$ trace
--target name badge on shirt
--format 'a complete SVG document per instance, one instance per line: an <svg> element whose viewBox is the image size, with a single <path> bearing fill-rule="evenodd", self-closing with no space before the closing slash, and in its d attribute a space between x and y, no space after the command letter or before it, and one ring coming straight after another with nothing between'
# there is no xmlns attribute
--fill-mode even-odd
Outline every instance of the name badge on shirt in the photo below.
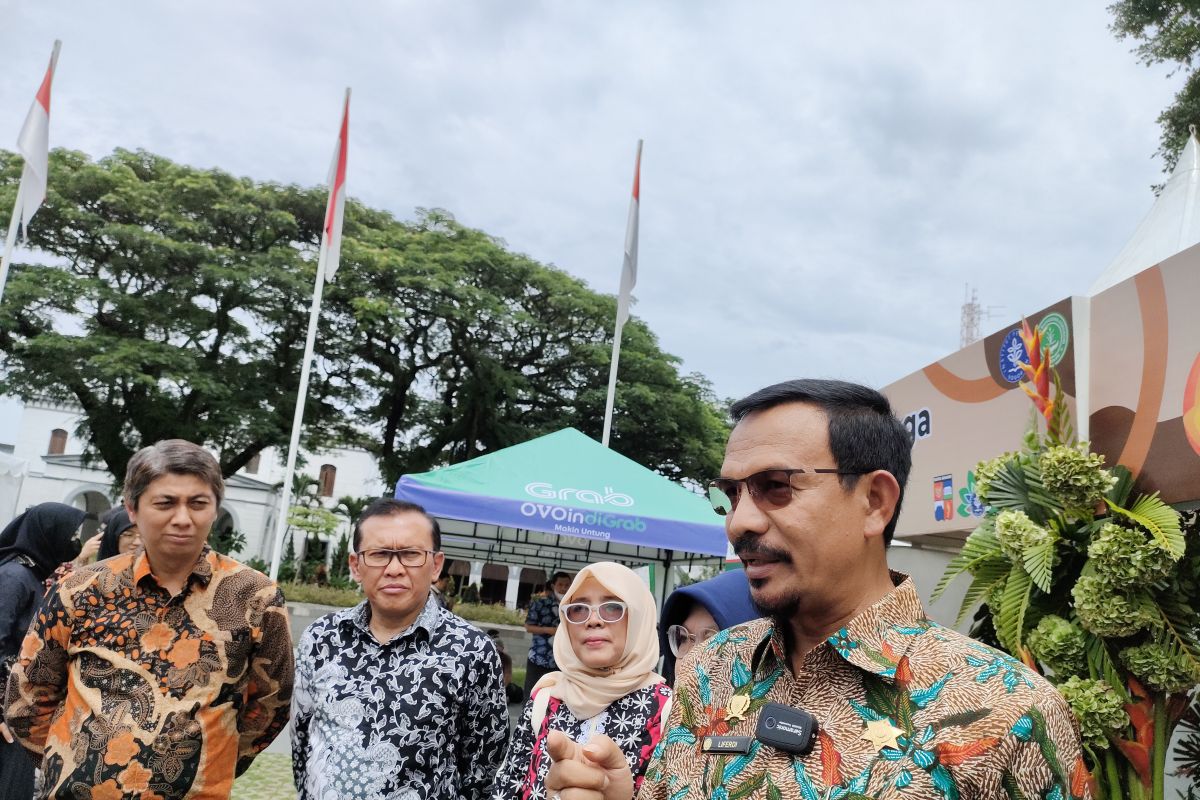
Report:
<svg viewBox="0 0 1200 800"><path fill-rule="evenodd" d="M752 737L744 736L706 736L702 743L702 749L704 753L723 754L747 754L750 750Z"/></svg>

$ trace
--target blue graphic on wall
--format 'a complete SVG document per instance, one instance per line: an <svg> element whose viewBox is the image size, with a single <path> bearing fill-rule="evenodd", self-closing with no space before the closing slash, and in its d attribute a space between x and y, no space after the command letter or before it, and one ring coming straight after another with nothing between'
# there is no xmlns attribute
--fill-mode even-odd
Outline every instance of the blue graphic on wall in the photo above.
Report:
<svg viewBox="0 0 1200 800"><path fill-rule="evenodd" d="M976 485L975 474L973 470L967 472L967 487L959 489L958 493L960 502L958 508L958 515L962 517L974 516L978 517L983 515L986 509L976 492Z"/></svg>
<svg viewBox="0 0 1200 800"><path fill-rule="evenodd" d="M1029 358L1018 329L1014 329L1005 336L999 352L999 368L1004 379L1012 383L1018 383L1025 375L1020 367L1020 363L1029 363Z"/></svg>

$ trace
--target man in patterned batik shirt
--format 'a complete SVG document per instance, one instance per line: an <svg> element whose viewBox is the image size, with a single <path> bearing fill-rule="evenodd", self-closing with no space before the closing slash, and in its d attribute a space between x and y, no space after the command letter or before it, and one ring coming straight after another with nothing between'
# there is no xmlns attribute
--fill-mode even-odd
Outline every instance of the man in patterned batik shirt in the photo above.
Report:
<svg viewBox="0 0 1200 800"><path fill-rule="evenodd" d="M5 721L44 769L44 797L101 800L128 798L229 798L233 781L286 725L293 677L292 649L284 601L277 586L264 575L209 549L207 539L225 490L219 465L205 449L184 440L165 440L137 452L129 462L124 486L125 508L140 532L142 548L74 571L54 586L34 621L9 680Z"/></svg>
<svg viewBox="0 0 1200 800"><path fill-rule="evenodd" d="M532 635L531 644L528 655L524 688L526 697L530 696L537 681L547 674L558 670L553 653L553 638L559 624L559 601L571 585L572 578L568 573L559 571L554 573L547 586L545 594L531 603L525 622L525 630Z"/></svg>
<svg viewBox="0 0 1200 800"><path fill-rule="evenodd" d="M808 800L860 797L923 800L997 800L1020 797L1071 800L1090 796L1077 728L1064 700L1045 679L1016 660L927 619L912 579L888 569L885 549L893 534L911 461L911 440L882 395L868 388L838 381L799 380L767 387L732 406L734 423L720 475L708 492L750 582L753 601L770 616L720 632L683 658L677 668L673 708L639 794L639 800L726 798ZM590 790L606 800L629 800L633 792L627 769L611 742L594 739L586 754L576 744L552 734L548 746L556 762L546 782L551 799L568 788ZM759 739L757 725L781 718L776 708L764 715L767 702L805 711L817 722L817 732L808 751L791 752Z"/></svg>
<svg viewBox="0 0 1200 800"><path fill-rule="evenodd" d="M308 800L374 799L403 800L446 799L483 800L504 755L508 729L504 686L499 656L489 636L440 606L429 590L444 564L438 524L419 505L381 498L366 508L355 526L349 563L352 576L361 584L367 599L353 608L325 616L308 627L299 642L293 710L293 768L299 797Z"/></svg>

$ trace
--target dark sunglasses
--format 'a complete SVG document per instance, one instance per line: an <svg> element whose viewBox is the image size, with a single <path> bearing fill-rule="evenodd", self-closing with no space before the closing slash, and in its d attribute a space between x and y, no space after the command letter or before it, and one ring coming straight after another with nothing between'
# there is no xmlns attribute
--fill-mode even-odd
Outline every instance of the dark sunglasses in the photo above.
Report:
<svg viewBox="0 0 1200 800"><path fill-rule="evenodd" d="M722 517L732 512L739 502L741 485L745 485L753 501L761 508L768 510L776 510L789 504L792 499L794 490L802 487L797 484L797 476L817 474L852 475L864 475L867 471L846 471L835 468L792 468L763 470L741 479L719 478L709 484L706 494L715 512Z"/></svg>

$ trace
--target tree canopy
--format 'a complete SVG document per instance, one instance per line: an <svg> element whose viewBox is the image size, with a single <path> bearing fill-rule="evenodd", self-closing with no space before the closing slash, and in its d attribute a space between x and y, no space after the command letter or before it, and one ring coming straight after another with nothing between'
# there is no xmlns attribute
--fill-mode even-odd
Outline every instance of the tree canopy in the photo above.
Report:
<svg viewBox="0 0 1200 800"><path fill-rule="evenodd" d="M1157 117L1161 127L1159 155L1163 157L1166 171L1172 170L1188 138L1190 125L1200 124L1200 73L1197 69L1197 57L1200 52L1200 5L1186 0L1119 0L1108 7L1115 17L1111 28L1118 37L1132 39L1139 42L1134 51L1143 64L1173 64L1187 75L1186 81L1170 105Z"/></svg>
<svg viewBox="0 0 1200 800"><path fill-rule="evenodd" d="M326 189L276 185L180 165L150 153L119 150L95 162L80 153L56 149L51 156L48 199L30 226L29 241L39 263L14 265L0 310L0 392L72 402L84 409L79 431L92 453L118 478L135 449L163 438L184 437L216 449L228 476L266 447L286 447L295 400ZM491 451L570 425L600 436L616 302L562 271L509 250L500 240L460 224L445 210L420 210L410 223L350 201L337 280L327 288L305 421L305 447L356 444L375 454L386 481ZM662 351L650 329L634 318L625 327L612 446L633 459L676 480L700 480L718 470L727 429L722 408L701 376L680 374L678 360ZM0 204L11 204L22 165L18 157L0 151Z"/></svg>

